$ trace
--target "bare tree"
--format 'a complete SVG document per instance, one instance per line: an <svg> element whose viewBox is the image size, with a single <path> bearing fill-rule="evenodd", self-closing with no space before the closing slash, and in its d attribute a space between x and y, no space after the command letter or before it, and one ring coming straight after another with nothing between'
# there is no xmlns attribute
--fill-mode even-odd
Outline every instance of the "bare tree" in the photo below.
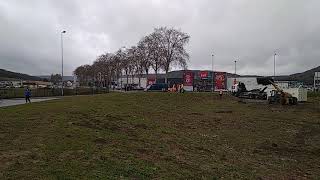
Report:
<svg viewBox="0 0 320 180"><path fill-rule="evenodd" d="M77 76L80 83L80 85L88 85L89 81L92 80L93 76L93 70L91 66L92 65L83 65L78 67L77 67L75 71L74 72L75 75Z"/></svg>
<svg viewBox="0 0 320 180"><path fill-rule="evenodd" d="M138 53L137 48L136 46L132 46L132 47L128 49L127 54L128 67L129 73L131 76L132 81L131 81L132 83L136 74L137 65L136 62L138 59Z"/></svg>
<svg viewBox="0 0 320 180"><path fill-rule="evenodd" d="M146 73L147 77L148 76L150 67L151 67L152 63L151 59L152 57L150 47L151 43L149 43L150 39L151 38L145 37L139 41L138 46L138 50L140 58L140 64L142 68L142 71Z"/></svg>
<svg viewBox="0 0 320 180"><path fill-rule="evenodd" d="M165 82L167 83L167 74L169 71L172 65L177 65L183 67L181 68L186 68L187 63L186 63L189 58L189 54L186 52L185 45L189 42L190 36L187 34L178 30L172 28L168 29L167 27L163 27L155 29L155 33L159 35L160 39L160 43L162 55L163 56L162 67L166 74Z"/></svg>
<svg viewBox="0 0 320 180"><path fill-rule="evenodd" d="M59 84L61 82L62 78L61 74L51 74L50 81L51 82L55 85Z"/></svg>
<svg viewBox="0 0 320 180"><path fill-rule="evenodd" d="M158 73L161 68L163 64L163 58L162 54L163 54L161 46L161 34L160 34L157 32L153 32L153 33L147 36L146 37L147 46L150 54L150 58L151 66L155 72L156 76L156 81L158 77Z"/></svg>
<svg viewBox="0 0 320 180"><path fill-rule="evenodd" d="M119 86L119 80L121 76L121 88L122 86L122 74L125 73L127 81L127 87L129 83L129 76L131 75L133 81L135 76L138 75L139 81L139 85L141 88L141 78L144 72L145 72L148 77L150 66L155 72L157 81L159 71L163 69L166 73L165 81L167 84L167 74L172 66L179 66L186 68L189 56L185 48L186 45L189 41L190 37L188 34L172 28L168 29L167 27L160 27L162 28L157 28L150 34L142 38L139 42L137 46L133 46L128 49L121 48L116 52L114 54L108 53L100 55L92 65L83 65L76 68L74 72L78 77L80 84L87 85L92 82L98 82L99 86L103 85L109 86L111 81L117 81Z"/></svg>
<svg viewBox="0 0 320 180"><path fill-rule="evenodd" d="M141 86L141 79L145 70L146 73L146 76L148 76L148 72L151 65L151 62L149 60L148 54L145 47L140 43L142 43L141 40L138 44L136 54L136 58L134 62L135 64L135 72L138 76L138 84L140 88Z"/></svg>
<svg viewBox="0 0 320 180"><path fill-rule="evenodd" d="M109 53L104 54L100 55L97 59L93 64L93 68L94 68L96 73L96 77L98 81L99 86L105 86L105 87L109 86L110 82L111 73L112 63L111 65L111 60L113 56L113 54Z"/></svg>
<svg viewBox="0 0 320 180"><path fill-rule="evenodd" d="M121 89L122 87L122 75L124 70L126 74L128 73L126 61L126 52L124 51L127 51L122 49L124 48L120 48L115 54L114 60L115 70L116 68L117 83L119 86L119 80L121 77L120 84Z"/></svg>

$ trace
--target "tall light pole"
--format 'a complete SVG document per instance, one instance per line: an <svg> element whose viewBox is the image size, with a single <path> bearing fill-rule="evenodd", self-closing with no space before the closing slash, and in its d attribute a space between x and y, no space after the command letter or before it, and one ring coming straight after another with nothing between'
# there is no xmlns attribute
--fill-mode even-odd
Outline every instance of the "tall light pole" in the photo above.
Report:
<svg viewBox="0 0 320 180"><path fill-rule="evenodd" d="M235 72L234 70L235 76L235 83L236 81L236 76L237 78L236 70L236 66L237 60L234 61L235 65Z"/></svg>
<svg viewBox="0 0 320 180"><path fill-rule="evenodd" d="M274 56L274 77L273 78L275 82L276 70L276 55L277 55L275 51Z"/></svg>
<svg viewBox="0 0 320 180"><path fill-rule="evenodd" d="M214 92L214 54L212 54L212 87L211 91Z"/></svg>
<svg viewBox="0 0 320 180"><path fill-rule="evenodd" d="M123 81L123 77L122 79L123 73L122 68L120 71L121 80L120 83L121 83L120 86L120 91L122 91ZM122 51L126 51L126 47L124 46L120 48L121 52L121 56L122 55Z"/></svg>
<svg viewBox="0 0 320 180"><path fill-rule="evenodd" d="M67 32L65 30L61 32L61 64L62 62L61 66L62 70L61 68L62 73L61 71L62 78L61 91L61 95L64 96L63 84L64 70L64 65L63 67L64 62L63 49L63 34Z"/></svg>

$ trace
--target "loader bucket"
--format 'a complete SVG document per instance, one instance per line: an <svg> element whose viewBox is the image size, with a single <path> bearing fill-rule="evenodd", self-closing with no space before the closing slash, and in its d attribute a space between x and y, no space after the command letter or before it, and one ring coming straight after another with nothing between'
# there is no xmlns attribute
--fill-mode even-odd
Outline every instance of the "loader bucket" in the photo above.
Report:
<svg viewBox="0 0 320 180"><path fill-rule="evenodd" d="M268 77L260 77L262 78L257 78L257 83L262 85L266 85L264 86L269 85L270 85L272 81L273 83L274 81L272 78Z"/></svg>

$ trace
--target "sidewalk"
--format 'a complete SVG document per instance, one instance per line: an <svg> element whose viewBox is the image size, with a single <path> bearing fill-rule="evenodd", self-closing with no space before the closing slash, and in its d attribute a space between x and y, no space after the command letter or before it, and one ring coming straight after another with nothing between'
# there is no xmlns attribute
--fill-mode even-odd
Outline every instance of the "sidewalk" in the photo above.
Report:
<svg viewBox="0 0 320 180"><path fill-rule="evenodd" d="M18 105L25 104L25 99L23 98L17 98L15 99L4 99L0 100L0 107L5 107ZM59 98L49 97L41 97L37 98L31 98L31 102L33 103L35 102L39 102L51 100L57 99Z"/></svg>

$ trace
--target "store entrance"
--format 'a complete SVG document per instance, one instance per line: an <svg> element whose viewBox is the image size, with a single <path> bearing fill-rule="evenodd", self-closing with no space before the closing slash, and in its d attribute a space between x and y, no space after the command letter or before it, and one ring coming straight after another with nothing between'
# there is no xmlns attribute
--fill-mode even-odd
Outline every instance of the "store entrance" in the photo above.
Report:
<svg viewBox="0 0 320 180"><path fill-rule="evenodd" d="M197 80L195 83L195 91L202 92L210 92L212 88L212 82L213 84L212 80L208 79L199 79L201 80Z"/></svg>

